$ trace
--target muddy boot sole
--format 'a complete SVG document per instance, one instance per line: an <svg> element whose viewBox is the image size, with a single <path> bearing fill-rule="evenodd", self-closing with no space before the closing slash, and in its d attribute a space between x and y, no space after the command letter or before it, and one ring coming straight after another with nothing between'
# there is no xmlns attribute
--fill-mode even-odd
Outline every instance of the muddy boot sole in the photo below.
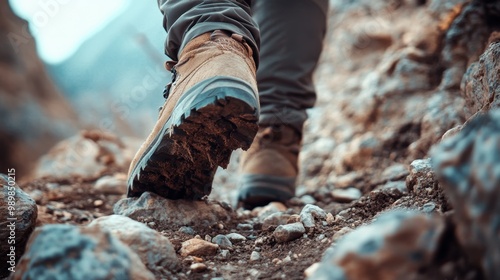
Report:
<svg viewBox="0 0 500 280"><path fill-rule="evenodd" d="M127 197L136 197L145 192L152 192L169 199L181 199L198 200L210 194L212 187L212 181L218 166L227 167L232 151L241 148L245 150L249 148L258 129L258 101L254 95L252 89L244 82L220 78L216 80L203 82L187 92L181 97L171 115L160 131L143 154L129 176Z"/></svg>

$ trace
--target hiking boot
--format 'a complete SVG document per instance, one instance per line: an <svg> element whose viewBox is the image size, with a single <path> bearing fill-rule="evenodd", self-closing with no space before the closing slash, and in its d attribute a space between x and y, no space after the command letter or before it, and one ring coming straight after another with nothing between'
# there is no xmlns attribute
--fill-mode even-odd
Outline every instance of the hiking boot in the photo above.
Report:
<svg viewBox="0 0 500 280"><path fill-rule="evenodd" d="M167 62L167 68L173 72L173 82L166 87L165 95L166 101L160 112L159 119L145 142L140 148L132 162L129 171L127 197L140 196L144 191L152 192L169 199L200 199L210 194L214 175L218 166L226 168L232 151L239 148L248 149L258 129L257 123L259 112L259 104L255 73L256 69L251 48L240 35L226 33L219 30L196 37L186 45L175 65Z"/></svg>
<svg viewBox="0 0 500 280"><path fill-rule="evenodd" d="M242 155L240 164L241 168L241 174L238 201L244 208L251 209L258 206L262 206L266 205L270 202L277 201L283 202L291 198L295 195L295 185L298 172L298 157L300 149L301 133L291 127L284 125L279 125L260 128L250 149Z"/></svg>

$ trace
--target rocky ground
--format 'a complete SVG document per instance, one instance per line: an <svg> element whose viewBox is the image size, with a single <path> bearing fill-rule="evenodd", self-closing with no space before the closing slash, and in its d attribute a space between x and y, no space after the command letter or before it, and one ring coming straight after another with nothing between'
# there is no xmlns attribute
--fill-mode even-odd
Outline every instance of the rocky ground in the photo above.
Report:
<svg viewBox="0 0 500 280"><path fill-rule="evenodd" d="M70 279L88 270L90 279L285 279L493 279L500 275L499 170L500 116L497 97L500 93L500 37L499 33L500 5L494 1L331 1L329 29L321 64L316 74L318 97L317 107L310 111L301 157L302 172L296 198L249 211L233 205L236 190L238 151L227 170L218 170L212 195L204 202L170 201L147 193L139 198L125 198L126 169L141 140L120 137L99 131L85 131L60 143L42 158L31 178L18 182L17 201L16 256L23 254L25 243L30 239L22 259L18 259L14 279L48 279L54 276ZM7 209L9 179L3 176L0 208ZM2 225L1 238L6 241L9 234Z"/></svg>

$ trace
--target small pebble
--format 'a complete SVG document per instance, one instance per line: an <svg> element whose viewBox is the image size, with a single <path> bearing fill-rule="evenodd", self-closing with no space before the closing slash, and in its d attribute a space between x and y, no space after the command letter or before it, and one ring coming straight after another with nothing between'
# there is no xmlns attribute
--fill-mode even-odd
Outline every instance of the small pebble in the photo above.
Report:
<svg viewBox="0 0 500 280"><path fill-rule="evenodd" d="M320 218L325 219L327 215L325 211L316 205L308 204L302 209L300 215L300 219L303 224L305 228L311 228L315 226L315 218Z"/></svg>
<svg viewBox="0 0 500 280"><path fill-rule="evenodd" d="M326 217L326 221L328 225L332 225L334 223L335 219L332 213L328 213Z"/></svg>
<svg viewBox="0 0 500 280"><path fill-rule="evenodd" d="M310 195L305 195L300 198L304 204L315 204L316 202L316 200Z"/></svg>
<svg viewBox="0 0 500 280"><path fill-rule="evenodd" d="M291 262L291 260L290 256L285 257L282 261L283 263L287 263Z"/></svg>
<svg viewBox="0 0 500 280"><path fill-rule="evenodd" d="M180 251L180 255L184 257L191 255L196 256L204 256L215 255L219 247L217 244L214 244L201 239L193 238L182 243L182 245Z"/></svg>
<svg viewBox="0 0 500 280"><path fill-rule="evenodd" d="M252 212L253 215L258 217L261 221L271 214L279 212L284 212L288 209L287 208L283 203L277 202L271 202L266 206L259 209L255 208Z"/></svg>
<svg viewBox="0 0 500 280"><path fill-rule="evenodd" d="M273 233L274 238L275 237L276 242L281 243L282 243L294 240L301 237L305 232L305 229L302 223L298 222L300 223L296 223L284 225L279 225Z"/></svg>
<svg viewBox="0 0 500 280"><path fill-rule="evenodd" d="M152 221L153 222L148 222L148 226L151 228L156 226L156 223Z"/></svg>
<svg viewBox="0 0 500 280"><path fill-rule="evenodd" d="M255 251L254 250L251 254L250 259L251 262L254 262L260 260L261 257L259 252Z"/></svg>
<svg viewBox="0 0 500 280"><path fill-rule="evenodd" d="M219 234L220 235L215 236L211 241L216 244L219 245L220 248L225 249L229 249L233 247L232 243L231 242L227 236Z"/></svg>
<svg viewBox="0 0 500 280"><path fill-rule="evenodd" d="M192 271L197 273L205 271L207 268L207 266L205 264L201 263L195 263L191 265L190 268Z"/></svg>
<svg viewBox="0 0 500 280"><path fill-rule="evenodd" d="M237 243L242 242L248 240L243 235L236 233L231 233L226 235L226 237L228 237L231 242Z"/></svg>
<svg viewBox="0 0 500 280"><path fill-rule="evenodd" d="M101 200L95 200L93 204L94 204L94 206L98 207L103 205L105 203Z"/></svg>
<svg viewBox="0 0 500 280"><path fill-rule="evenodd" d="M186 226L182 226L178 231L185 234L190 235L195 235L195 232L193 228Z"/></svg>
<svg viewBox="0 0 500 280"><path fill-rule="evenodd" d="M323 238L324 240L326 236L324 234L320 234L316 239L319 241L323 240Z"/></svg>
<svg viewBox="0 0 500 280"><path fill-rule="evenodd" d="M223 260L227 260L229 258L230 254L229 250L221 250L220 255L219 253L219 258Z"/></svg>
<svg viewBox="0 0 500 280"><path fill-rule="evenodd" d="M212 241L212 237L209 235L205 235L205 236L204 240L210 242Z"/></svg>
<svg viewBox="0 0 500 280"><path fill-rule="evenodd" d="M237 229L242 230L253 230L253 226L250 224L238 224L237 227Z"/></svg>
<svg viewBox="0 0 500 280"><path fill-rule="evenodd" d="M260 237L256 239L254 243L256 247L257 246L262 246L264 244L265 240L265 238L264 237Z"/></svg>
<svg viewBox="0 0 500 280"><path fill-rule="evenodd" d="M248 272L252 277L259 278L257 277L260 273L260 271L256 269L249 269Z"/></svg>
<svg viewBox="0 0 500 280"><path fill-rule="evenodd" d="M270 229L272 229L279 225L282 225L287 224L288 218L289 220L290 215L282 213L283 212L278 212L270 215L263 220L262 225L262 229L266 231Z"/></svg>

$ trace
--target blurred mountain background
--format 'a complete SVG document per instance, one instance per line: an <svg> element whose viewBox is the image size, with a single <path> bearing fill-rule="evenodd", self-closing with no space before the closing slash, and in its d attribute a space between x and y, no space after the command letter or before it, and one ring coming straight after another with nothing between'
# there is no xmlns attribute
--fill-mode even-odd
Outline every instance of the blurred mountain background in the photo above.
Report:
<svg viewBox="0 0 500 280"><path fill-rule="evenodd" d="M163 67L163 61L167 59L163 53L165 33L162 27L162 16L155 1L116 0L103 3L96 1L64 1L60 0L42 1L11 0L1 2L0 35L0 115L3 121L0 127L0 145L3 157L0 169L16 168L18 176L26 175L33 167L38 157L46 152L57 142L74 134L81 129L90 128L108 131L127 136L145 136L153 125L163 99L162 92L164 85L168 82L170 75Z"/></svg>

